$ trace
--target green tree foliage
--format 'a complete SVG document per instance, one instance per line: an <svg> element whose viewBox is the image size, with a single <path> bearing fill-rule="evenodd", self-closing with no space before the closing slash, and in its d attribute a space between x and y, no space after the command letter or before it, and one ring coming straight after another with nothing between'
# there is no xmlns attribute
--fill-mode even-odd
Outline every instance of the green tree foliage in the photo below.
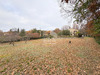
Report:
<svg viewBox="0 0 100 75"><path fill-rule="evenodd" d="M99 11L100 7L99 9L100 5L100 1L98 0L88 0L82 1L84 0L80 0L76 2L75 7L73 11L75 15L76 21L78 22L82 22L84 20L88 21L87 22L86 27L90 30L91 28L92 32L92 35L100 34L100 16L99 18L100 14L100 9ZM91 22L93 23L90 23Z"/></svg>
<svg viewBox="0 0 100 75"><path fill-rule="evenodd" d="M68 30L62 30L62 35L70 35L70 31Z"/></svg>
<svg viewBox="0 0 100 75"><path fill-rule="evenodd" d="M61 36L62 34L61 30L58 34L58 36Z"/></svg>
<svg viewBox="0 0 100 75"><path fill-rule="evenodd" d="M49 35L49 38L52 39L54 37L51 35Z"/></svg>
<svg viewBox="0 0 100 75"><path fill-rule="evenodd" d="M24 37L26 33L25 34L25 29L22 29L19 35L22 37Z"/></svg>
<svg viewBox="0 0 100 75"><path fill-rule="evenodd" d="M34 33L39 33L40 35L41 30L37 30L36 28L34 29L32 29L31 32Z"/></svg>
<svg viewBox="0 0 100 75"><path fill-rule="evenodd" d="M88 34L94 36L99 37L99 41L100 39L100 0L73 0L74 2L71 2L72 0L68 0L66 1L67 0L62 0L61 3L64 2L68 3L68 1L70 1L74 6L75 4L73 11L72 10L75 19L76 19L77 22L81 23L85 21L86 24L87 22L86 26L86 30ZM64 8L63 9L66 11Z"/></svg>
<svg viewBox="0 0 100 75"><path fill-rule="evenodd" d="M13 28L8 31L10 32L19 33L19 28L17 29L18 28Z"/></svg>
<svg viewBox="0 0 100 75"><path fill-rule="evenodd" d="M35 28L36 29L32 29L31 32L33 33L37 33L37 29Z"/></svg>
<svg viewBox="0 0 100 75"><path fill-rule="evenodd" d="M96 20L95 18L94 22L94 28L95 34L100 34L100 16L99 19Z"/></svg>
<svg viewBox="0 0 100 75"><path fill-rule="evenodd" d="M19 27L17 30L18 34L19 32Z"/></svg>
<svg viewBox="0 0 100 75"><path fill-rule="evenodd" d="M85 21L86 22L87 22L86 26L87 30L93 30L89 32L93 33L91 34L93 35L100 34L100 0L75 0L71 1L73 0L69 0L65 1L67 0L62 0L62 2L64 2L68 3L68 1L72 3L74 6L74 8L72 12L73 12L74 18L75 18L77 22L81 23ZM67 11L64 7L63 9L67 12ZM92 20L92 24L90 23Z"/></svg>

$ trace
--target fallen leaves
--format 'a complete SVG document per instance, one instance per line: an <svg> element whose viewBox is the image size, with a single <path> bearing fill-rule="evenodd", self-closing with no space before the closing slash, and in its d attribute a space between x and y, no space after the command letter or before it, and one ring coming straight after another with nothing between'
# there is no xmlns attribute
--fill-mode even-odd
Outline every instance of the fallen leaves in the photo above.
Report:
<svg viewBox="0 0 100 75"><path fill-rule="evenodd" d="M29 75L27 74L36 75L50 75L48 74L54 75L52 74L58 75L56 74L60 75L69 74L67 75L82 74L91 74L92 70L94 73L95 74L99 74L100 72L98 69L99 69L100 64L100 46L97 44L95 42L92 38L88 38L80 39L82 38L66 39L67 38L62 39L58 38L60 39L46 39L34 40L27 42L27 44L23 43L25 42L20 42L16 43L16 47L15 45L13 49L12 46L8 46L7 44L1 45L0 46L0 74L13 74L11 75L18 74L24 74ZM70 44L68 44L69 39L70 40L73 42ZM8 55L9 56L4 56L4 55Z"/></svg>

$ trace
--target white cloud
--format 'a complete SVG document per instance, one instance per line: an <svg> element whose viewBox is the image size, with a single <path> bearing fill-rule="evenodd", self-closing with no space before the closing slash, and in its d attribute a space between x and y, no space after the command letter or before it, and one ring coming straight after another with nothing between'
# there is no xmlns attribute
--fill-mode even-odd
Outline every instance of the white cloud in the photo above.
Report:
<svg viewBox="0 0 100 75"><path fill-rule="evenodd" d="M39 0L8 0L10 1L6 0L0 0L0 30L8 31L11 28L23 28L27 30L29 30L33 28L36 28L46 30L52 30L56 28L61 28L62 26L71 24L71 20L70 23L69 22L68 24L69 20L64 20L61 16L59 5L58 6L57 0L41 0L43 1Z"/></svg>

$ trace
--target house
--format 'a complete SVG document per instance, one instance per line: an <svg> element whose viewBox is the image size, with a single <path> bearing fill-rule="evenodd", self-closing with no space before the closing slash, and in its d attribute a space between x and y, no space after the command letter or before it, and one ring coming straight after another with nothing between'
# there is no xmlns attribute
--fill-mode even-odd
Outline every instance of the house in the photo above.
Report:
<svg viewBox="0 0 100 75"><path fill-rule="evenodd" d="M77 35L78 30L76 29L71 28L70 30L69 28L70 34L70 35L74 36Z"/></svg>
<svg viewBox="0 0 100 75"><path fill-rule="evenodd" d="M49 35L48 31L41 31L41 37L45 37L45 38L49 36Z"/></svg>

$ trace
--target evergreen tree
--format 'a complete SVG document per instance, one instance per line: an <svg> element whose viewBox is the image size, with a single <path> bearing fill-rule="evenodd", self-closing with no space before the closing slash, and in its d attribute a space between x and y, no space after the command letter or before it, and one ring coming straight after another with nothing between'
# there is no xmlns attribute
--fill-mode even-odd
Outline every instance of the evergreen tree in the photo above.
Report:
<svg viewBox="0 0 100 75"><path fill-rule="evenodd" d="M22 29L19 35L22 37L24 37L26 33L25 34L25 29Z"/></svg>
<svg viewBox="0 0 100 75"><path fill-rule="evenodd" d="M17 31L19 34L19 27Z"/></svg>

